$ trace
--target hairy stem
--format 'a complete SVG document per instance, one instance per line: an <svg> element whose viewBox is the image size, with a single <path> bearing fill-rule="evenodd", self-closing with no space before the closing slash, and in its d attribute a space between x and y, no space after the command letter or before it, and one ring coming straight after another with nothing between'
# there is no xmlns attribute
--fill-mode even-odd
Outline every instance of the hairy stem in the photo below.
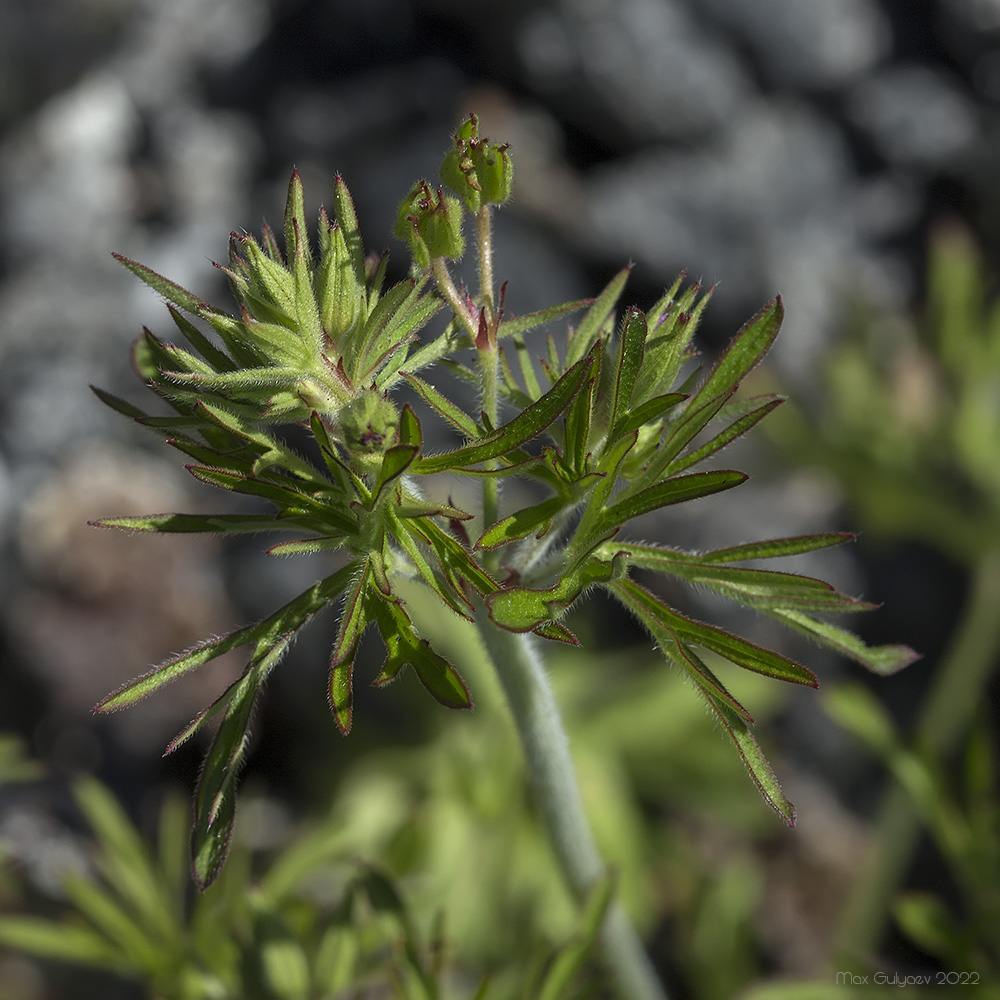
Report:
<svg viewBox="0 0 1000 1000"><path fill-rule="evenodd" d="M986 553L975 568L965 609L938 670L933 687L928 694L914 734L914 749L931 762L942 763L953 753L981 703L1000 650L1000 551ZM885 927L892 898L907 871L918 842L921 823L909 794L895 783L886 794L877 823L873 849L843 913L836 944L837 952L847 960L864 958L877 943Z"/></svg>
<svg viewBox="0 0 1000 1000"><path fill-rule="evenodd" d="M475 341L478 331L478 319L471 315L448 270L444 258L440 257L432 260L431 269L436 285L456 316Z"/></svg>
<svg viewBox="0 0 1000 1000"><path fill-rule="evenodd" d="M564 876L575 898L581 902L606 869L596 846L582 804L567 739L547 673L529 638L499 629L481 611L478 622L480 634L496 670L516 723L541 817ZM621 1000L667 1000L667 996L630 921L619 904L613 903L600 934L603 953Z"/></svg>
<svg viewBox="0 0 1000 1000"><path fill-rule="evenodd" d="M488 322L492 324L495 318L494 284L492 250L491 208L489 204L483 204L475 217L476 221L476 228L478 265L481 299L486 309L486 317Z"/></svg>

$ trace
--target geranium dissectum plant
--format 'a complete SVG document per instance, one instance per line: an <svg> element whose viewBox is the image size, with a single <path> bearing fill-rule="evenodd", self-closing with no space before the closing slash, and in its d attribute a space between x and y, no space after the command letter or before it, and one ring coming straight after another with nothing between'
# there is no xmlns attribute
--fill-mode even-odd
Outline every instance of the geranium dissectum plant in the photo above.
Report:
<svg viewBox="0 0 1000 1000"><path fill-rule="evenodd" d="M317 246L309 245L300 176L291 176L282 235L232 236L226 272L239 308L224 313L136 261L121 262L165 298L183 348L144 331L133 351L138 372L174 413L156 417L98 389L101 400L161 435L193 461L186 467L199 481L264 500L270 510L253 514L169 514L108 518L94 523L133 531L292 534L267 549L273 555L339 552L339 567L266 619L171 658L103 699L97 711L121 710L224 652L245 646L251 651L244 672L169 744L171 751L210 721L219 722L196 795L192 866L199 885L212 882L225 860L234 817L236 777L246 751L248 719L262 684L304 624L321 611L340 616L330 662L328 699L337 725L347 734L353 723L354 656L364 631L376 628L387 654L375 684L384 686L408 666L438 703L469 709L472 696L456 670L416 628L397 591L400 578L421 580L455 616L476 621L504 682L522 735L529 744L526 695L511 678L527 633L547 642L576 643L564 615L589 590L602 587L642 623L668 662L683 671L726 729L763 796L790 825L795 815L751 732L752 718L712 671L706 652L783 681L816 687L814 674L788 657L681 613L631 576L636 567L712 589L885 674L914 658L907 647L868 648L852 634L818 616L865 610L873 606L806 576L748 567L747 562L821 549L852 537L838 532L783 538L701 553L629 540L632 518L737 487L748 477L740 471L704 465L781 403L776 396L736 397L742 379L768 352L782 321L782 304L775 298L746 323L713 368L678 385L707 296L679 280L647 311L618 308L629 270L621 270L595 300L561 304L526 316L508 317L494 287L490 213L509 196L513 176L509 149L480 137L474 115L459 130L440 172L447 191L423 180L401 201L396 231L413 253L411 277L387 289L385 257L366 257L353 204L343 180L335 182L332 217L320 212ZM431 499L430 478L446 473L480 481L482 506L470 511ZM467 413L423 374L432 365L478 388L482 412ZM447 263L463 255L468 215L474 219L479 289L456 288ZM542 486L545 498L521 510L507 510L501 502L501 484L516 475ZM288 422L302 425L314 438L316 464L299 456L271 428ZM425 447L424 426L443 420L462 441L447 452ZM575 322L550 335L538 369L523 335L535 329L557 330L568 316ZM581 894L589 877L553 833L571 883ZM416 390L420 407L398 406L392 395L403 383Z"/></svg>

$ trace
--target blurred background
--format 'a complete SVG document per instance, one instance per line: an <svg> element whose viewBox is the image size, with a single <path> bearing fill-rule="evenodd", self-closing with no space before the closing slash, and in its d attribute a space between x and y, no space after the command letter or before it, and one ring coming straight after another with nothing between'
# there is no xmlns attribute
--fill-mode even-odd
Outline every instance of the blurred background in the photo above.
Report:
<svg viewBox="0 0 1000 1000"><path fill-rule="evenodd" d="M164 744L241 668L239 659L219 663L122 716L93 718L97 699L168 654L266 613L316 579L308 560L267 561L254 543L129 537L87 527L88 519L122 513L219 509L224 500L187 477L177 456L96 401L90 382L145 406L127 351L143 324L165 331L163 304L111 259L112 250L141 261L221 306L228 296L212 261L225 259L229 232L279 220L291 167L303 174L310 211L330 196L337 171L351 187L369 250L389 247L399 278L406 251L389 237L397 201L418 177L432 175L458 121L475 110L488 137L512 144L516 197L497 219L497 271L513 314L593 294L627 261L635 264L625 301L648 307L680 271L718 287L698 339L709 358L767 298L784 295L787 323L756 385L792 400L726 462L752 472L751 485L646 526L659 541L697 549L820 530L860 530L859 541L792 566L885 606L856 625L870 642L906 642L924 659L885 681L697 595L689 605L809 663L824 684L820 695L737 679L801 822L787 832L759 800L736 757L639 631L598 601L576 616L586 655L552 662L601 837L663 977L679 997L778 996L792 982L833 990L838 969L921 975L968 971L997 986L1000 867L995 776L1000 540L1000 338L993 279L1000 241L1000 1L990 0L481 0L0 0L0 730L10 738L0 746L0 912L66 917L82 904L65 887L66 872L100 880L87 813L70 792L78 774L97 775L146 838L167 800L196 781L202 746L161 759ZM456 657L480 694L480 712L457 721L403 683L360 704L357 730L344 741L330 720L323 687L332 621L316 627L273 678L259 716L238 831L250 880L307 829L336 829L338 852L382 864L429 919L441 905L458 979L495 972L501 985L522 944L572 932L572 913L538 839L502 707L466 638L455 634ZM126 960L119 975L74 967L0 950L0 999L160 996Z"/></svg>

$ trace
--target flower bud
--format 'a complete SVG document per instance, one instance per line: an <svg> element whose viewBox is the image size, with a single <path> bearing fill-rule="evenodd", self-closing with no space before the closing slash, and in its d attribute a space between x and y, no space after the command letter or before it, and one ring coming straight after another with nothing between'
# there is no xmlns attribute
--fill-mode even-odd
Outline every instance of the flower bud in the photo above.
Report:
<svg viewBox="0 0 1000 1000"><path fill-rule="evenodd" d="M399 423L398 413L394 405L387 397L375 390L364 391L344 406L338 414L338 423L343 442L352 453L380 454L393 444Z"/></svg>
<svg viewBox="0 0 1000 1000"><path fill-rule="evenodd" d="M440 169L441 180L463 200L471 212L476 213L483 204L503 204L510 198L513 179L513 167L507 144L491 144L487 138L479 136L479 123L476 115L471 114L454 135L454 148L445 156Z"/></svg>
<svg viewBox="0 0 1000 1000"><path fill-rule="evenodd" d="M432 259L443 257L456 260L464 254L464 238L462 232L462 210L458 200L445 195L440 189L435 193L426 181L420 181L399 206L394 233L408 243L415 261L420 267L429 268Z"/></svg>

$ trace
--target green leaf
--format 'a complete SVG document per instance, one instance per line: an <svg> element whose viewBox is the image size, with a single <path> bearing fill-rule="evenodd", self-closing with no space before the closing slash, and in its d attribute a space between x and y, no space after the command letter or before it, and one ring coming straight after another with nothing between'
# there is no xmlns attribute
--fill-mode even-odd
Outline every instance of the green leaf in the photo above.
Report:
<svg viewBox="0 0 1000 1000"><path fill-rule="evenodd" d="M472 701L467 687L454 667L431 648L428 642L417 635L410 620L398 601L374 598L369 609L375 618L387 650L387 658L377 684L384 683L394 678L405 664L410 663L423 687L441 704L453 709L472 709Z"/></svg>
<svg viewBox="0 0 1000 1000"><path fill-rule="evenodd" d="M417 391L426 402L448 422L467 438L473 439L480 436L481 430L473 419L456 405L442 394L432 385L419 377L408 372L401 372L402 377L406 379Z"/></svg>
<svg viewBox="0 0 1000 1000"><path fill-rule="evenodd" d="M237 684L206 758L195 796L195 820L192 832L192 869L195 882L202 891L216 879L224 864L229 851L235 817L235 796L236 780L247 750L249 718L261 684L290 645L291 636L286 636L273 645L261 649L263 644L258 643L258 652Z"/></svg>
<svg viewBox="0 0 1000 1000"><path fill-rule="evenodd" d="M759 363L769 350L779 330L784 314L781 298L777 297L765 305L740 329L732 342L720 358L692 401L692 405L698 402L730 394L739 384L748 372Z"/></svg>
<svg viewBox="0 0 1000 1000"><path fill-rule="evenodd" d="M583 905L578 927L572 939L557 951L550 965L537 995L538 1000L561 1000L567 996L574 977L582 968L586 960L596 946L599 933L612 901L616 882L612 875L606 874L596 882L589 892Z"/></svg>
<svg viewBox="0 0 1000 1000"><path fill-rule="evenodd" d="M875 605L841 593L824 581L796 574L743 568L721 567L713 563L707 563L698 555L651 545L609 543L602 547L605 552L624 550L632 565L673 575L695 585L707 586L726 596L752 607L763 608L791 608L798 611L838 613L873 609Z"/></svg>
<svg viewBox="0 0 1000 1000"><path fill-rule="evenodd" d="M119 948L108 942L103 936L88 928L27 916L1 916L0 921L0 945L43 958L76 964L91 965L124 972L129 968Z"/></svg>
<svg viewBox="0 0 1000 1000"><path fill-rule="evenodd" d="M240 514L218 515L203 515L171 513L105 518L88 522L91 526L117 528L132 531L172 533L212 533L216 534L247 533L281 530L298 530L303 524L301 520L287 519L277 520L275 515L244 515Z"/></svg>
<svg viewBox="0 0 1000 1000"><path fill-rule="evenodd" d="M547 622L559 619L567 608L588 588L599 583L606 583L624 571L624 560L614 559L608 562L591 557L563 572L558 582L548 589L506 588L487 595L486 602L490 618L496 625L509 631L528 632Z"/></svg>
<svg viewBox="0 0 1000 1000"><path fill-rule="evenodd" d="M698 464L724 448L751 429L762 419L785 401L783 397L771 397L762 405L743 415L724 430L700 447L670 464L665 471L669 476Z"/></svg>
<svg viewBox="0 0 1000 1000"><path fill-rule="evenodd" d="M161 295L169 302L194 315L200 315L211 307L197 296L144 265L117 253L111 255L155 291Z"/></svg>
<svg viewBox="0 0 1000 1000"><path fill-rule="evenodd" d="M271 546L266 550L266 554L272 556L287 556L312 553L345 547L346 535L342 534L327 535L314 538L285 541Z"/></svg>
<svg viewBox="0 0 1000 1000"><path fill-rule="evenodd" d="M593 303L577 328L570 336L565 359L565 365L567 370L592 350L594 344L600 337L605 325L611 316L623 291L631 270L631 265L620 270L612 279Z"/></svg>
<svg viewBox="0 0 1000 1000"><path fill-rule="evenodd" d="M249 391L270 390L276 388L297 386L302 377L301 368L268 366L224 373L166 370L162 371L163 377L178 385L188 385L208 391L226 393L245 393Z"/></svg>
<svg viewBox="0 0 1000 1000"><path fill-rule="evenodd" d="M605 509L595 522L594 532L599 534L618 526L639 515L670 505L700 498L738 486L748 478L746 474L732 470L720 470L711 472L697 473L671 478L633 494L625 496Z"/></svg>
<svg viewBox="0 0 1000 1000"><path fill-rule="evenodd" d="M544 324L550 323L594 304L594 300L588 299L583 299L545 308L541 310L505 320L500 323L497 332L497 340L522 334Z"/></svg>
<svg viewBox="0 0 1000 1000"><path fill-rule="evenodd" d="M179 940L180 930L164 907L165 888L157 876L151 857L131 821L108 790L93 778L81 777L76 780L74 790L77 801L100 845L99 865L108 882L129 906L145 926L166 940Z"/></svg>
<svg viewBox="0 0 1000 1000"><path fill-rule="evenodd" d="M419 547L418 540L424 541L426 536L419 528L411 523L396 523L394 537L406 554L421 577L431 590L456 614L471 621L472 617L469 613L471 606L468 598L463 592L454 574L445 574L446 586L436 574Z"/></svg>
<svg viewBox="0 0 1000 1000"><path fill-rule="evenodd" d="M568 370L547 393L504 425L469 445L441 455L420 458L414 465L413 471L422 475L476 464L506 454L534 438L549 425L577 394L593 362L593 356L588 356Z"/></svg>
<svg viewBox="0 0 1000 1000"><path fill-rule="evenodd" d="M684 393L670 393L651 398L645 402L628 410L620 415L607 439L608 446L618 441L624 436L657 419L665 412L688 398Z"/></svg>
<svg viewBox="0 0 1000 1000"><path fill-rule="evenodd" d="M486 530L475 544L474 549L493 549L536 533L539 538L544 536L550 528L553 517L568 503L564 497L555 496L514 513L498 522Z"/></svg>
<svg viewBox="0 0 1000 1000"><path fill-rule="evenodd" d="M855 540L856 535L846 532L828 532L799 536L793 536L750 543L711 551L700 555L701 562L712 563L734 562L796 555Z"/></svg>
<svg viewBox="0 0 1000 1000"><path fill-rule="evenodd" d="M707 688L701 686L701 691L731 738L742 758L752 779L762 795L789 827L794 826L796 816L794 806L785 796L771 766L745 721L725 702Z"/></svg>
<svg viewBox="0 0 1000 1000"><path fill-rule="evenodd" d="M711 690L717 698L726 703L730 709L749 723L753 721L746 709L733 697L714 673L680 638L674 628L674 613L657 597L631 580L624 579L613 582L609 589L639 620L656 643L664 657L678 665L698 687L704 691Z"/></svg>
<svg viewBox="0 0 1000 1000"><path fill-rule="evenodd" d="M884 676L893 674L920 659L920 655L905 645L889 645L870 647L854 634L836 625L816 620L802 612L790 609L766 609L766 613L777 620L805 634L822 644L839 652L875 673Z"/></svg>
<svg viewBox="0 0 1000 1000"><path fill-rule="evenodd" d="M634 386L643 362L645 341L647 333L646 318L639 309L633 307L625 314L620 335L619 352L609 422L613 429L628 416Z"/></svg>
<svg viewBox="0 0 1000 1000"><path fill-rule="evenodd" d="M77 874L73 874L63 878L62 887L70 903L113 944L124 964L148 973L155 972L163 963L164 942L138 921L135 914L131 912L108 889Z"/></svg>
<svg viewBox="0 0 1000 1000"><path fill-rule="evenodd" d="M290 262L294 261L297 247L305 233L304 190L300 175L297 169L292 172L288 187L283 222L283 233L285 241L286 259Z"/></svg>
<svg viewBox="0 0 1000 1000"><path fill-rule="evenodd" d="M667 608L664 615L671 620L673 629L682 640L707 649L740 666L776 679L818 688L818 680L810 670L788 658L759 646L716 627L692 620Z"/></svg>
<svg viewBox="0 0 1000 1000"><path fill-rule="evenodd" d="M599 346L593 353L593 364L580 392L576 395L567 408L564 418L564 444L563 459L575 475L580 476L586 471L589 440L597 387L600 383L600 364L601 352Z"/></svg>
<svg viewBox="0 0 1000 1000"><path fill-rule="evenodd" d="M480 566L460 542L427 517L414 521L410 530L417 532L420 536L434 551L444 572L448 577L457 593L463 593L459 580L466 580L480 594L488 594L499 589L499 585Z"/></svg>
<svg viewBox="0 0 1000 1000"><path fill-rule="evenodd" d="M764 798L782 817L789 826L794 825L795 815L794 808L784 795L771 767L749 729L751 720L741 705L735 701L705 664L687 648L685 630L676 627L681 617L647 591L629 580L617 580L610 588L640 619L660 645L666 656L683 667L724 727L740 754L751 776Z"/></svg>
<svg viewBox="0 0 1000 1000"><path fill-rule="evenodd" d="M343 593L357 564L351 564L322 580L261 622L235 631L221 638L204 641L189 652L170 659L124 685L95 705L94 712L110 712L129 707L182 675L227 652L253 642L266 645L293 633L317 612Z"/></svg>
<svg viewBox="0 0 1000 1000"><path fill-rule="evenodd" d="M236 366L235 362L213 344L172 305L167 305L171 317L178 329L192 345L212 367L218 371L230 371L235 370Z"/></svg>
<svg viewBox="0 0 1000 1000"><path fill-rule="evenodd" d="M377 501L384 487L404 473L411 465L419 452L419 446L410 444L400 444L389 448L384 453L377 477L373 497L373 503Z"/></svg>

